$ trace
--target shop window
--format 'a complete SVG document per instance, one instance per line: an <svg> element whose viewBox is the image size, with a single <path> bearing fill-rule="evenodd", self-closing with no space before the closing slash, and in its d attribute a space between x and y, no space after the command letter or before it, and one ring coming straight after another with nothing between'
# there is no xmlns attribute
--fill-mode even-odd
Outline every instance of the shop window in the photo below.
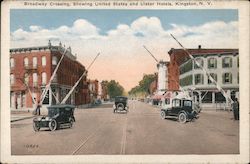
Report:
<svg viewBox="0 0 250 164"><path fill-rule="evenodd" d="M215 102L217 103L221 103L226 102L226 100L222 93L221 92L217 92L216 94L215 92Z"/></svg>
<svg viewBox="0 0 250 164"><path fill-rule="evenodd" d="M203 75L201 74L196 74L195 77L195 84L203 84Z"/></svg>
<svg viewBox="0 0 250 164"><path fill-rule="evenodd" d="M224 68L228 68L232 67L232 58L230 57L224 57L222 60L222 67Z"/></svg>
<svg viewBox="0 0 250 164"><path fill-rule="evenodd" d="M208 67L209 69L216 68L217 68L217 62L216 58L209 58L208 61Z"/></svg>
<svg viewBox="0 0 250 164"><path fill-rule="evenodd" d="M197 69L201 69L199 68L203 67L203 59L199 58L197 58L196 60L195 58L195 63L194 68Z"/></svg>
<svg viewBox="0 0 250 164"><path fill-rule="evenodd" d="M223 83L226 84L231 84L232 82L232 73L224 73L222 79L223 79Z"/></svg>
<svg viewBox="0 0 250 164"><path fill-rule="evenodd" d="M202 103L212 103L212 92L203 92L202 91L201 96L203 99L202 98Z"/></svg>

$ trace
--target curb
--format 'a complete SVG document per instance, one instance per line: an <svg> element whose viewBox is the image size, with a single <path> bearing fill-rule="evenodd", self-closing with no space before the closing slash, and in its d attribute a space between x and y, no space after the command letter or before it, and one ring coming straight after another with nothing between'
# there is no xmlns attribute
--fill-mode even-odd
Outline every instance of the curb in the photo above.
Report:
<svg viewBox="0 0 250 164"><path fill-rule="evenodd" d="M26 117L12 120L9 122L14 122L22 120L29 119L34 117L36 116L28 116L30 117Z"/></svg>

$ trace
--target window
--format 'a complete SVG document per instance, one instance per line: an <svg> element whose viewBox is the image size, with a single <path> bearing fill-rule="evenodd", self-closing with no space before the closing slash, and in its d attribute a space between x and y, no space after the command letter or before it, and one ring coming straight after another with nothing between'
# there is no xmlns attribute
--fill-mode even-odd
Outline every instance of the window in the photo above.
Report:
<svg viewBox="0 0 250 164"><path fill-rule="evenodd" d="M201 58L197 58L197 60L196 58L194 62L195 62L194 68L196 69L200 69L200 67L203 67L203 60Z"/></svg>
<svg viewBox="0 0 250 164"><path fill-rule="evenodd" d="M24 81L26 85L28 84L29 80L29 78L28 73L25 73L24 77Z"/></svg>
<svg viewBox="0 0 250 164"><path fill-rule="evenodd" d="M232 82L232 73L224 73L223 76L223 83L226 84L231 84Z"/></svg>
<svg viewBox="0 0 250 164"><path fill-rule="evenodd" d="M202 103L212 103L212 92L206 91L202 92L201 91Z"/></svg>
<svg viewBox="0 0 250 164"><path fill-rule="evenodd" d="M24 60L24 67L28 67L29 63L29 61L27 57L25 57Z"/></svg>
<svg viewBox="0 0 250 164"><path fill-rule="evenodd" d="M14 58L10 58L10 68L14 68L15 64Z"/></svg>
<svg viewBox="0 0 250 164"><path fill-rule="evenodd" d="M210 74L210 75L213 79L214 80L217 82L217 74L211 73ZM208 76L208 84L213 84L212 79L210 80Z"/></svg>
<svg viewBox="0 0 250 164"><path fill-rule="evenodd" d="M192 70L193 68L193 64L192 60L189 60L189 61L183 64L179 67L180 74L183 74L187 72Z"/></svg>
<svg viewBox="0 0 250 164"><path fill-rule="evenodd" d="M52 58L52 65L57 65L57 58L58 57L54 56Z"/></svg>
<svg viewBox="0 0 250 164"><path fill-rule="evenodd" d="M237 58L237 67L239 67L239 55Z"/></svg>
<svg viewBox="0 0 250 164"><path fill-rule="evenodd" d="M239 85L239 71L237 74L237 82Z"/></svg>
<svg viewBox="0 0 250 164"><path fill-rule="evenodd" d="M209 69L213 68L217 68L217 62L216 58L209 58L208 61L208 68L211 68Z"/></svg>
<svg viewBox="0 0 250 164"><path fill-rule="evenodd" d="M185 100L184 102L183 100L183 106L190 107L192 107L192 101Z"/></svg>
<svg viewBox="0 0 250 164"><path fill-rule="evenodd" d="M46 56L42 56L42 66L46 66Z"/></svg>
<svg viewBox="0 0 250 164"><path fill-rule="evenodd" d="M37 66L37 57L33 57L33 67L36 68Z"/></svg>
<svg viewBox="0 0 250 164"><path fill-rule="evenodd" d="M170 99L165 99L165 104L170 104Z"/></svg>
<svg viewBox="0 0 250 164"><path fill-rule="evenodd" d="M193 83L193 79L192 75L190 75L185 77L181 79L180 80L180 85L182 86L186 86L194 84Z"/></svg>
<svg viewBox="0 0 250 164"><path fill-rule="evenodd" d="M47 76L46 72L43 72L42 75L42 84L45 85L46 85L47 81Z"/></svg>
<svg viewBox="0 0 250 164"><path fill-rule="evenodd" d="M15 83L14 74L11 74L10 77L10 84L13 85Z"/></svg>
<svg viewBox="0 0 250 164"><path fill-rule="evenodd" d="M196 74L195 77L195 84L203 84L203 75L201 74Z"/></svg>
<svg viewBox="0 0 250 164"><path fill-rule="evenodd" d="M232 58L230 57L224 57L222 60L222 67L224 68L228 68L232 67Z"/></svg>
<svg viewBox="0 0 250 164"><path fill-rule="evenodd" d="M37 73L33 73L33 86L37 86L37 81L38 77L37 79Z"/></svg>
<svg viewBox="0 0 250 164"><path fill-rule="evenodd" d="M180 101L182 100L174 100L171 102L173 102L172 106L175 107L180 107L181 105Z"/></svg>

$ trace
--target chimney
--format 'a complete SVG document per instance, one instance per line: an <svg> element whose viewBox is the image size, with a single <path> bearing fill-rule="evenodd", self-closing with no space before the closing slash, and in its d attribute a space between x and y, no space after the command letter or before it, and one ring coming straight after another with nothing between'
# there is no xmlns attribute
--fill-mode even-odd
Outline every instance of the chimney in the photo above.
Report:
<svg viewBox="0 0 250 164"><path fill-rule="evenodd" d="M201 49L201 45L198 45L198 49Z"/></svg>

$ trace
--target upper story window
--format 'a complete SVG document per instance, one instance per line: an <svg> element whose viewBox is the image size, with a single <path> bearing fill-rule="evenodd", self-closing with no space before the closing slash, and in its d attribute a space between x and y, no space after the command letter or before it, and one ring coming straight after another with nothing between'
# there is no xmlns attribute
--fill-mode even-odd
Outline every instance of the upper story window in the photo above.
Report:
<svg viewBox="0 0 250 164"><path fill-rule="evenodd" d="M210 74L210 75L213 79L214 80L217 82L217 74L213 73ZM213 83L209 78L208 76L208 84L213 84Z"/></svg>
<svg viewBox="0 0 250 164"><path fill-rule="evenodd" d="M15 82L15 79L14 74L10 74L10 83L12 86Z"/></svg>
<svg viewBox="0 0 250 164"><path fill-rule="evenodd" d="M37 57L33 57L33 67L36 68L37 68Z"/></svg>
<svg viewBox="0 0 250 164"><path fill-rule="evenodd" d="M208 68L217 68L217 62L216 58L209 58L208 61Z"/></svg>
<svg viewBox="0 0 250 164"><path fill-rule="evenodd" d="M237 58L237 67L239 67L239 55Z"/></svg>
<svg viewBox="0 0 250 164"><path fill-rule="evenodd" d="M29 81L29 77L28 73L25 73L24 76L24 81L26 85L27 85Z"/></svg>
<svg viewBox="0 0 250 164"><path fill-rule="evenodd" d="M10 58L10 68L14 68L15 64L15 62L14 58Z"/></svg>
<svg viewBox="0 0 250 164"><path fill-rule="evenodd" d="M230 57L224 57L222 60L222 67L224 68L228 68L232 67L232 58Z"/></svg>
<svg viewBox="0 0 250 164"><path fill-rule="evenodd" d="M237 74L237 82L239 85L239 71Z"/></svg>
<svg viewBox="0 0 250 164"><path fill-rule="evenodd" d="M42 75L42 84L45 85L46 85L47 81L47 76L46 72L43 72Z"/></svg>
<svg viewBox="0 0 250 164"><path fill-rule="evenodd" d="M37 73L33 73L33 85L36 86L37 86L37 84L38 78Z"/></svg>
<svg viewBox="0 0 250 164"><path fill-rule="evenodd" d="M46 66L46 56L42 56L42 66Z"/></svg>
<svg viewBox="0 0 250 164"><path fill-rule="evenodd" d="M198 68L203 67L203 59L199 58L195 59L195 61L194 68L196 69L200 69Z"/></svg>
<svg viewBox="0 0 250 164"><path fill-rule="evenodd" d="M58 57L54 56L52 58L52 65L57 65L57 58Z"/></svg>
<svg viewBox="0 0 250 164"><path fill-rule="evenodd" d="M28 67L29 63L28 57L25 57L24 60L24 67Z"/></svg>
<svg viewBox="0 0 250 164"><path fill-rule="evenodd" d="M226 84L231 84L232 82L232 73L224 73L222 79L223 77L223 83Z"/></svg>
<svg viewBox="0 0 250 164"><path fill-rule="evenodd" d="M203 84L203 78L204 80L203 75L204 74L196 74L195 77L195 84Z"/></svg>

